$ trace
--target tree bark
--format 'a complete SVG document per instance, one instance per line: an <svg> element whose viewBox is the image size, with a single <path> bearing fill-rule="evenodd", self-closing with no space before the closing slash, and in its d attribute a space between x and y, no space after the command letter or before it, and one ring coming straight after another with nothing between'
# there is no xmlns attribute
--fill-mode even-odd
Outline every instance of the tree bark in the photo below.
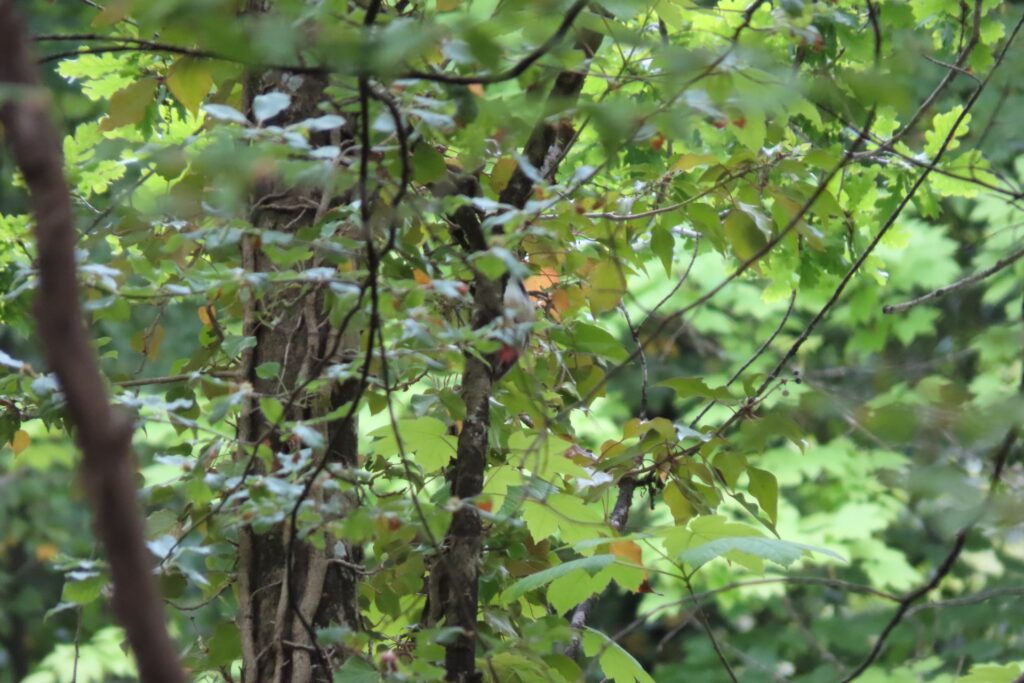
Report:
<svg viewBox="0 0 1024 683"><path fill-rule="evenodd" d="M332 623L356 630L362 625L356 599L357 574L350 566L361 558L361 548L346 548L346 565L334 561L338 541L327 534L321 548L298 537L288 518L267 533L259 534L250 525L242 529L239 541L239 589L244 681L331 681L331 661L336 653L322 652L309 630ZM311 395L303 388L308 381L317 378L328 364L352 363L360 342L358 330L339 330L330 325L323 287L305 284L277 287L248 302L244 334L255 337L255 344L243 359L242 376L252 385L255 396L277 396L286 407L284 420L304 420L319 417L354 400L359 389L358 379L334 383L327 394ZM281 180L270 179L258 187L253 198L252 224L258 229L292 232L320 221L329 204L329 189L285 186ZM245 108L251 109L254 96L275 90L291 96L291 106L273 121L283 125L319 115L327 77L270 72L248 79ZM356 464L357 420L355 414L327 422L320 432L327 448L314 453L314 461L301 483L318 474L326 463L349 467ZM292 452L299 447L267 421L255 400L249 399L239 423L239 441L250 445L261 439L277 454ZM272 272L277 268L262 250L258 239L251 236L243 246L243 267L249 272ZM316 484L310 485L308 502L337 516L355 504L347 498L326 500ZM277 363L281 369L274 377L260 378L254 370L264 363ZM254 471L267 475L264 466L253 459ZM321 264L318 255L307 267Z"/></svg>
<svg viewBox="0 0 1024 683"><path fill-rule="evenodd" d="M114 587L112 604L136 658L141 680L150 683L184 683L185 675L178 661L178 650L167 632L162 601L153 576L153 559L145 544L143 516L136 498L136 467L131 443L133 428L132 419L114 410L108 399L99 365L89 340L81 310L74 251L75 241L73 213L69 191L63 173L60 138L50 123L49 96L36 77L28 38L10 0L0 0L0 84L11 87L13 98L6 100L0 113L6 139L29 188L36 227L39 290L35 309L40 339L47 362L57 376L83 457L82 475L93 511L95 532L106 551Z"/></svg>

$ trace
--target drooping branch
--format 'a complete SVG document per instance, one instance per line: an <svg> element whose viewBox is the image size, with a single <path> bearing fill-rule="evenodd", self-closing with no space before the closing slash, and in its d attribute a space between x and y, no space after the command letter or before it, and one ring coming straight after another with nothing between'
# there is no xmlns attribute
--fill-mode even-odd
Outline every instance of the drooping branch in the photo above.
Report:
<svg viewBox="0 0 1024 683"><path fill-rule="evenodd" d="M0 82L8 91L1 115L6 138L31 194L31 204L35 217L39 275L39 291L35 309L40 339L47 362L57 376L83 457L82 474L94 515L94 529L106 551L114 587L112 604L137 660L141 680L151 683L183 683L185 679L174 644L167 632L162 602L153 575L153 562L145 543L143 519L136 498L135 461L131 445L133 426L129 417L115 412L108 399L99 366L88 337L81 310L74 251L75 239L71 198L63 173L60 138L50 122L49 95L39 86L26 34L10 0L0 0Z"/></svg>

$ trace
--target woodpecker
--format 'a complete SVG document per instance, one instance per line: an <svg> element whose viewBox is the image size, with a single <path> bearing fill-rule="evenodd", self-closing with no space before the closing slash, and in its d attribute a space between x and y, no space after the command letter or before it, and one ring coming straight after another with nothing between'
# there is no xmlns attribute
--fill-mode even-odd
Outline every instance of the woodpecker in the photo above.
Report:
<svg viewBox="0 0 1024 683"><path fill-rule="evenodd" d="M502 343L502 347L492 355L491 361L492 371L492 381L496 381L508 373L525 351L529 342L533 323L536 319L536 307L528 295L524 285L518 278L510 277L506 286L503 297L504 312L498 326L497 337Z"/></svg>

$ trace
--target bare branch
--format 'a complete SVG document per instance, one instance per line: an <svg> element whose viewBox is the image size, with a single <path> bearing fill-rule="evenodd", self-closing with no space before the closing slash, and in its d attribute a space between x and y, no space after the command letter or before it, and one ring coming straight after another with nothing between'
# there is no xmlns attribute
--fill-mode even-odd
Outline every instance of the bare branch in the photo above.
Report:
<svg viewBox="0 0 1024 683"><path fill-rule="evenodd" d="M884 306L882 311L886 314L902 313L917 305L927 303L945 296L950 293L984 280L1011 265L1024 256L1024 247L1008 256L999 260L992 266L984 270L945 286L939 288L917 298L898 304Z"/></svg>
<svg viewBox="0 0 1024 683"><path fill-rule="evenodd" d="M237 371L221 371L223 372L203 373L196 372L148 378L138 378L113 382L114 385L125 388L168 384L191 381L205 377L211 377L221 379L233 379L237 378Z"/></svg>

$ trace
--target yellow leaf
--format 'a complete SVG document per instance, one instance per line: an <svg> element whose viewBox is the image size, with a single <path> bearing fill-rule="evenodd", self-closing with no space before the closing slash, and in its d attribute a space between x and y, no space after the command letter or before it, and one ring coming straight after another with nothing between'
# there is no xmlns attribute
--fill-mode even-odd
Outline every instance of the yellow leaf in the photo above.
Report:
<svg viewBox="0 0 1024 683"><path fill-rule="evenodd" d="M58 548L52 543L43 543L36 547L35 553L36 558L39 562L44 563L48 562L56 556L58 552Z"/></svg>
<svg viewBox="0 0 1024 683"><path fill-rule="evenodd" d="M565 313L569 308L571 304L569 293L564 288L553 291L550 298L551 302L551 312L552 316L555 320L560 321Z"/></svg>
<svg viewBox="0 0 1024 683"><path fill-rule="evenodd" d="M607 440L600 446L600 458L603 460L608 460L626 451L626 448L621 441L615 440Z"/></svg>
<svg viewBox="0 0 1024 683"><path fill-rule="evenodd" d="M17 430L12 438L11 445L16 455L20 453L31 444L31 438L27 432L23 430Z"/></svg>
<svg viewBox="0 0 1024 683"><path fill-rule="evenodd" d="M147 108L153 101L157 85L156 78L144 78L111 95L108 111L108 116L101 122L100 129L107 131L128 125L137 123L143 119Z"/></svg>
<svg viewBox="0 0 1024 683"><path fill-rule="evenodd" d="M437 0L436 7L438 12L449 12L457 9L460 3L460 0Z"/></svg>
<svg viewBox="0 0 1024 683"><path fill-rule="evenodd" d="M663 417L656 417L648 422L649 427L660 434L665 440L673 440L676 436L676 429L674 424L669 420Z"/></svg>
<svg viewBox="0 0 1024 683"><path fill-rule="evenodd" d="M559 284L560 277L557 271L551 268L542 268L539 274L528 276L523 282L524 286L528 293L542 291L549 289ZM531 295L535 302L539 301L539 297L535 295Z"/></svg>
<svg viewBox="0 0 1024 683"><path fill-rule="evenodd" d="M414 269L413 273L414 279L417 283L424 286L432 284L432 278L426 273L420 269Z"/></svg>
<svg viewBox="0 0 1024 683"><path fill-rule="evenodd" d="M504 157L495 163L490 175L490 186L497 194L505 189L518 165L518 163L513 157Z"/></svg>
<svg viewBox="0 0 1024 683"><path fill-rule="evenodd" d="M615 541L609 544L609 549L610 553L623 560L639 566L643 566L642 559L642 548L636 543L632 541Z"/></svg>
<svg viewBox="0 0 1024 683"><path fill-rule="evenodd" d="M644 567L642 560L642 547L635 542L626 540L612 541L609 545L609 552L616 556L623 564L638 567ZM626 577L617 578L621 585L628 590L639 592L651 592L648 581L649 575L645 567L641 573L637 573L633 578L634 584L621 583Z"/></svg>
<svg viewBox="0 0 1024 683"><path fill-rule="evenodd" d="M110 0L102 10L93 20L91 24L94 28L109 26L117 23L126 17L131 7L131 3L127 0Z"/></svg>
<svg viewBox="0 0 1024 683"><path fill-rule="evenodd" d="M199 106L208 94L213 83L213 79L209 62L191 57L183 57L174 63L168 71L166 82L169 89L176 99L194 115L198 112Z"/></svg>
<svg viewBox="0 0 1024 683"><path fill-rule="evenodd" d="M675 170L687 172L696 167L713 164L717 161L714 156L703 154L681 154L676 159L672 167Z"/></svg>
<svg viewBox="0 0 1024 683"><path fill-rule="evenodd" d="M158 357L159 350L166 333L165 330L161 325L157 325L153 330L146 342L145 347L145 351L146 355L149 360L154 360Z"/></svg>
<svg viewBox="0 0 1024 683"><path fill-rule="evenodd" d="M201 323L205 326L212 326L213 310L213 305L203 305L198 308L197 313Z"/></svg>

